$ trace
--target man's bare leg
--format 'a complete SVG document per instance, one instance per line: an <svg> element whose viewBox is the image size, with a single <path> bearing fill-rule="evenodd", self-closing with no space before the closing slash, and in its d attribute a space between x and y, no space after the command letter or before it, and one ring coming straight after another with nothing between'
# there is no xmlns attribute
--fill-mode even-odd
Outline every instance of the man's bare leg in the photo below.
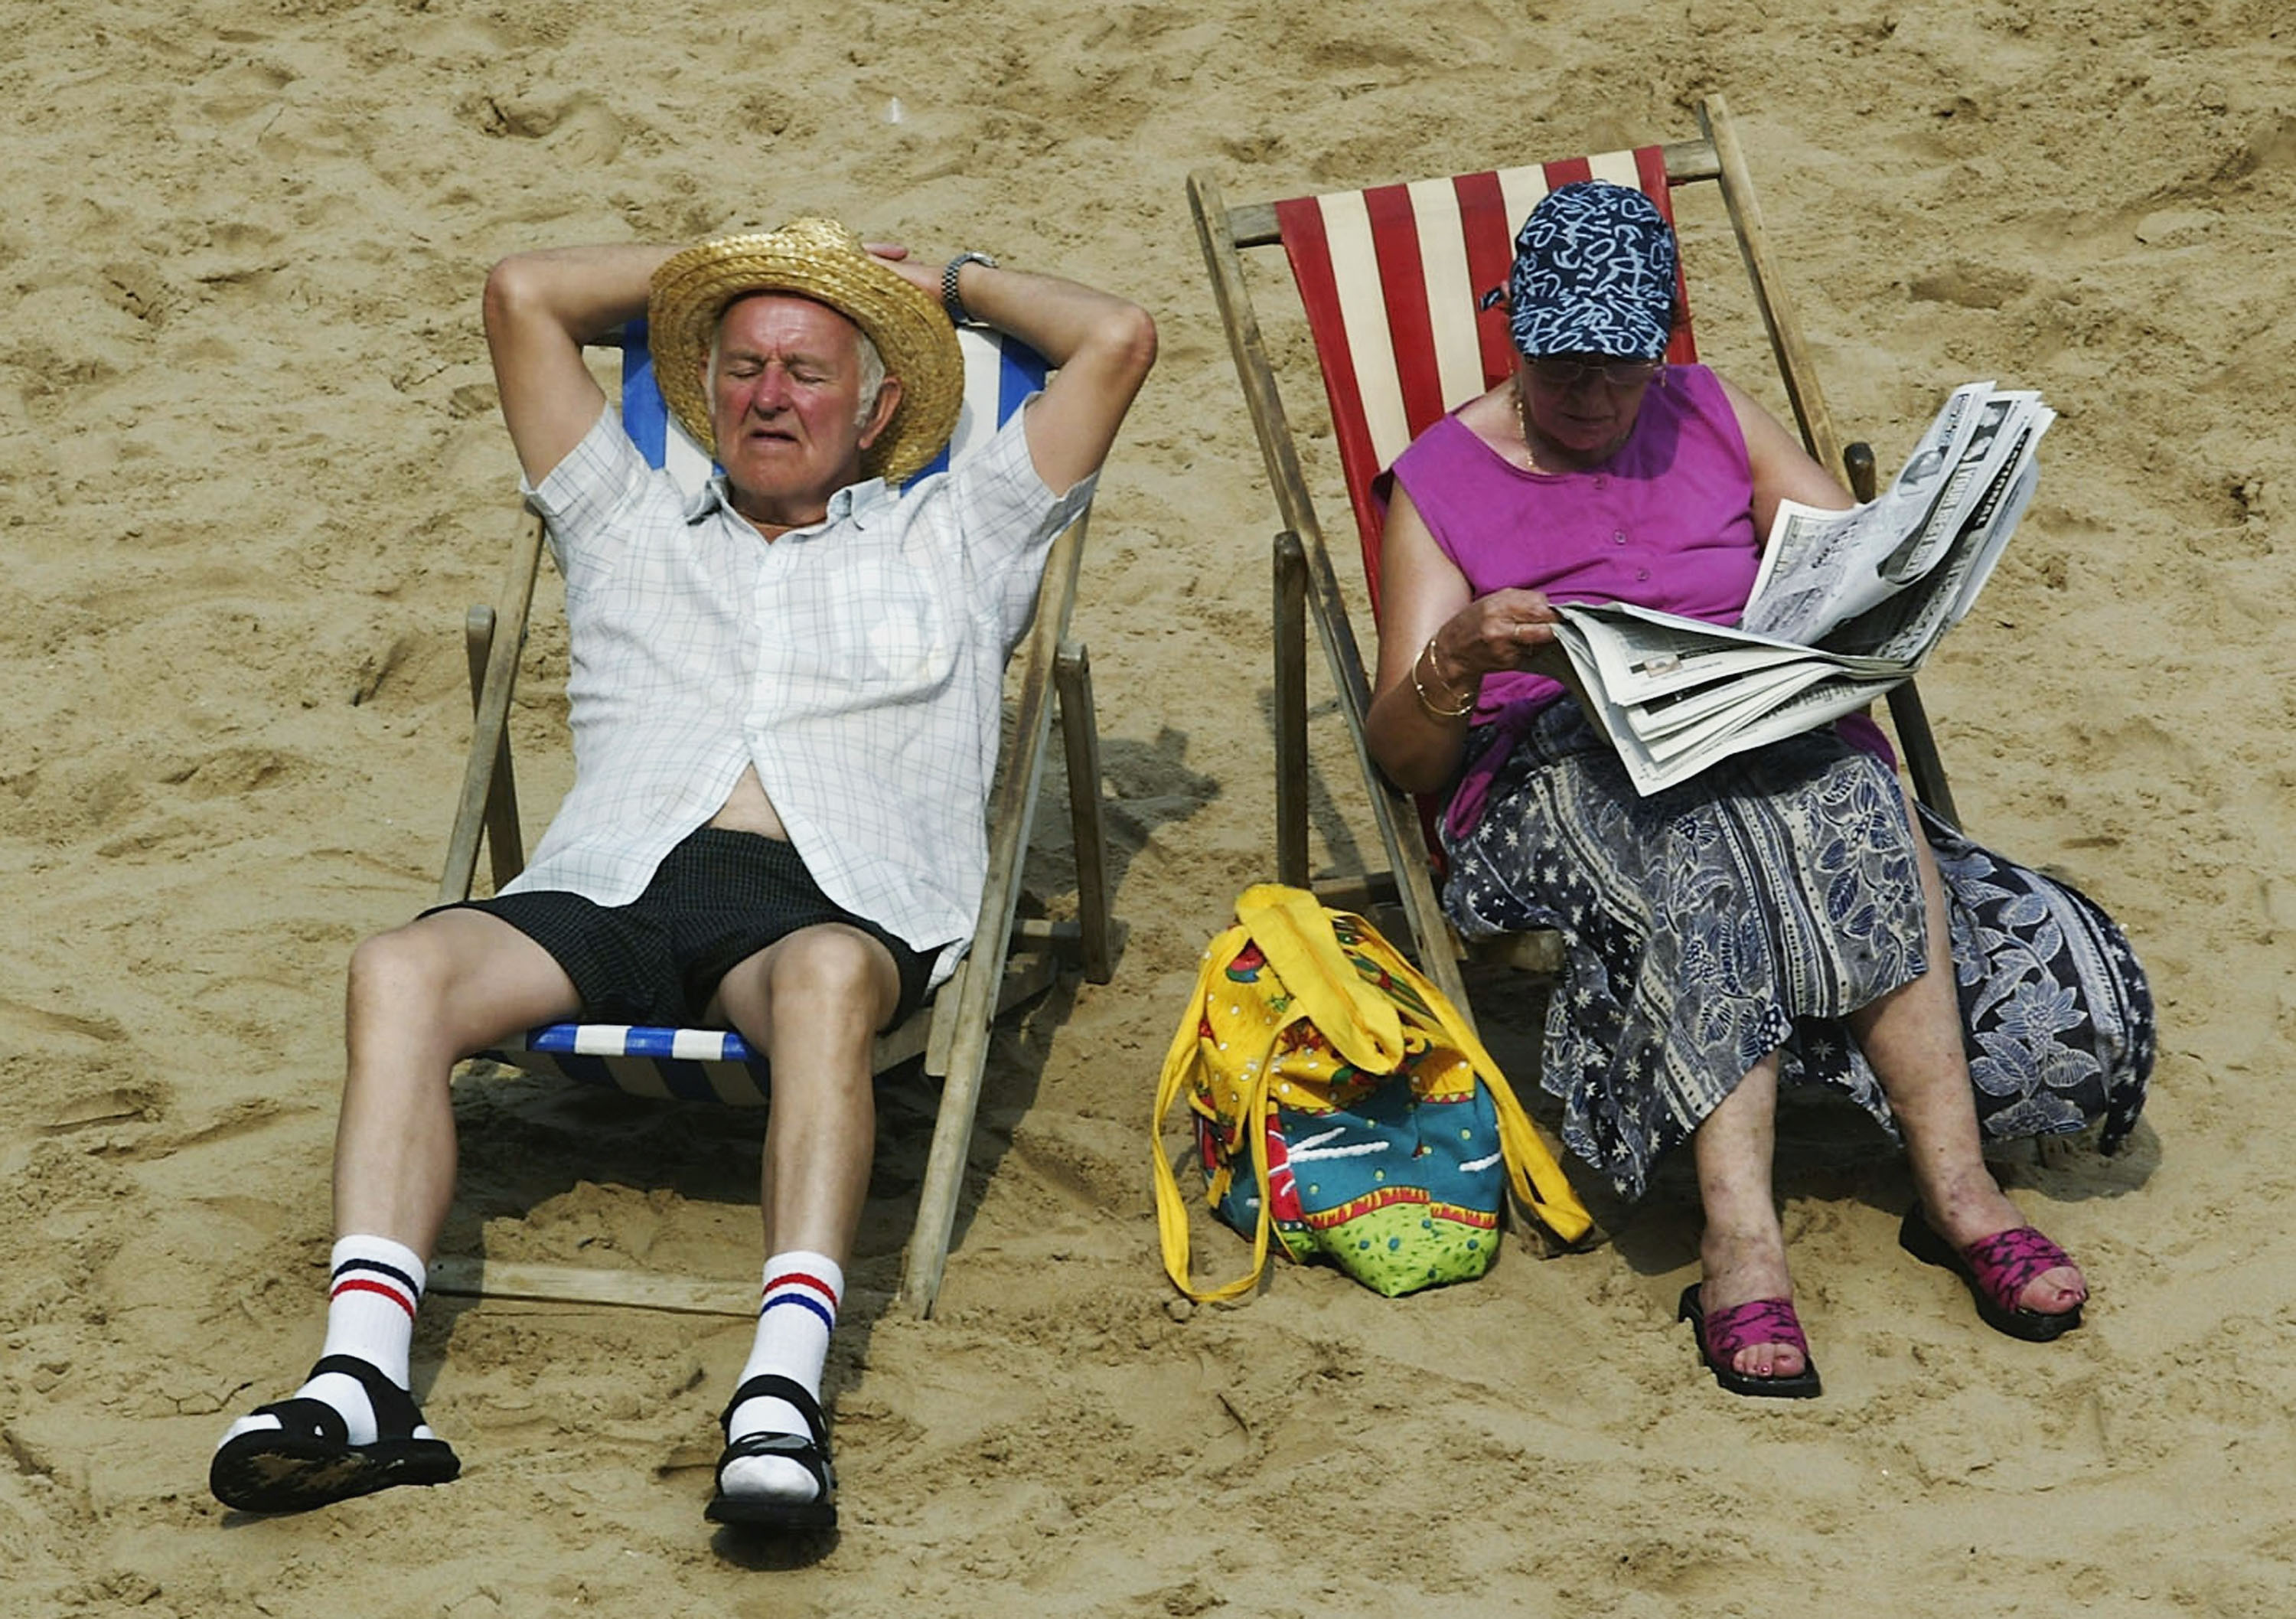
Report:
<svg viewBox="0 0 2296 1619"><path fill-rule="evenodd" d="M760 1201L767 1250L803 1247L845 1262L858 1221L873 1155L874 1105L871 1057L874 1037L898 1003L900 985L892 958L876 941L855 927L826 925L800 930L739 963L727 973L709 1009L768 1055L773 1078Z"/></svg>
<svg viewBox="0 0 2296 1619"><path fill-rule="evenodd" d="M839 924L802 929L740 963L725 977L711 1008L768 1056L774 1076L759 1195L767 1259L758 1334L739 1384L770 1376L797 1385L740 1398L726 1423L729 1447L762 1435L810 1435L818 1410L821 1375L873 1159L875 1119L871 1056L873 1038L898 1004L900 982L890 953L865 933ZM775 1522L792 1512L791 1526L833 1522L820 1478L790 1454L750 1454L725 1460L711 1514L742 1521Z"/></svg>
<svg viewBox="0 0 2296 1619"><path fill-rule="evenodd" d="M1703 1274L1700 1304L1708 1316L1757 1299L1792 1299L1792 1283L1772 1182L1779 1057L1773 1052L1751 1069L1730 1095L1701 1124L1691 1139L1705 1223L1700 1247ZM1787 1378L1803 1372L1808 1360L1799 1345L1760 1342L1742 1346L1731 1359L1734 1368L1751 1377Z"/></svg>
<svg viewBox="0 0 2296 1619"><path fill-rule="evenodd" d="M452 1197L456 1151L448 1081L454 1061L521 1029L574 1011L575 990L551 956L521 933L486 913L461 910L436 914L364 942L354 954L347 1000L348 1072L335 1146L336 1235L326 1343L313 1374L288 1401L240 1419L226 1433L210 1471L211 1487L229 1505L258 1511L299 1509L401 1483L434 1483L455 1475L454 1455L426 1426L408 1393L407 1352L427 1262Z"/></svg>
<svg viewBox="0 0 2296 1619"><path fill-rule="evenodd" d="M527 1028L574 1015L579 1005L574 986L548 951L513 926L481 910L440 911L362 942L352 957L346 997L347 1072L333 1159L336 1235L362 1232L391 1237L427 1259L442 1228L452 1197L457 1155L449 1081L455 1063Z"/></svg>
<svg viewBox="0 0 2296 1619"><path fill-rule="evenodd" d="M1927 842L1915 830L1915 844L1924 891L1929 943L1927 973L1865 1007L1846 1020L1877 1076L1906 1139L1909 1164L1921 1204L1931 1228L1956 1249L2029 1222L2000 1188L1984 1163L1955 988L1943 886ZM2079 1268L2069 1265L2042 1272L2025 1286L2017 1300L2023 1308L2045 1314L2063 1314L2083 1303L2087 1292Z"/></svg>

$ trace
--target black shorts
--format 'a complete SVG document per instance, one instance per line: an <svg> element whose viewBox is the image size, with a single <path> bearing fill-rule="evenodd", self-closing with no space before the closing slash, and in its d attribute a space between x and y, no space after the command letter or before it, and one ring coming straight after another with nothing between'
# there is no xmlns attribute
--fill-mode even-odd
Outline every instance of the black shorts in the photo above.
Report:
<svg viewBox="0 0 2296 1619"><path fill-rule="evenodd" d="M775 837L703 826L666 855L640 896L627 905L606 907L563 890L523 892L434 909L473 908L505 920L549 951L580 995L582 1018L601 1023L676 1026L698 1024L726 971L759 950L803 927L832 923L857 928L880 942L891 955L901 987L888 1028L922 1006L936 952L920 952L882 926L837 907L818 887L791 843Z"/></svg>

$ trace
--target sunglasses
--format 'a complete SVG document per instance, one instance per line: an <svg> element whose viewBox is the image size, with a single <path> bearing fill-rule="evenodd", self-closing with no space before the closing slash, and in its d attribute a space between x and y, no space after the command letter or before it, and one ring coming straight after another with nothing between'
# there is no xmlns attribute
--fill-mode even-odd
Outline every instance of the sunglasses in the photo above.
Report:
<svg viewBox="0 0 2296 1619"><path fill-rule="evenodd" d="M1555 388L1570 388L1594 375L1615 387L1627 388L1649 382L1662 367L1662 361L1596 357L1589 358L1564 356L1549 356L1529 358L1527 365L1535 380Z"/></svg>

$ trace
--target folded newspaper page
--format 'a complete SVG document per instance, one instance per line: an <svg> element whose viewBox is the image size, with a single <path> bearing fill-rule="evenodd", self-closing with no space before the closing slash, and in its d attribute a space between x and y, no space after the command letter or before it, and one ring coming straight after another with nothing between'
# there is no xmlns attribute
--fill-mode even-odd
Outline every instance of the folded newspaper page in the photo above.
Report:
<svg viewBox="0 0 2296 1619"><path fill-rule="evenodd" d="M2033 390L2000 390L1983 381L1955 389L1891 485L1874 500L1842 512L1781 504L1741 624L1729 628L1622 603L1558 604L1557 640L1568 656L1588 714L1605 727L1637 790L1646 795L1685 780L1729 755L1812 728L1864 707L1913 675L1945 631L1968 612L2030 498L2038 474L2035 450L2054 415Z"/></svg>

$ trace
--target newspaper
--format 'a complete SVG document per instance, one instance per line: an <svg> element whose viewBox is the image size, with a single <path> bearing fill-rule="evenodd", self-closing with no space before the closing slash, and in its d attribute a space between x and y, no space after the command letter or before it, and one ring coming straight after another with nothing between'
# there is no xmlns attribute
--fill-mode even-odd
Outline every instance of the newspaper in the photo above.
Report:
<svg viewBox="0 0 2296 1619"><path fill-rule="evenodd" d="M1954 390L1893 483L1874 499L1844 512L1781 503L1740 625L1734 629L1621 603L1558 604L1557 636L1588 714L1607 729L1636 789L1646 795L1684 780L1729 755L1815 727L1866 705L1913 675L1939 639L1969 611L2030 498L2038 473L2035 451L2054 415L2032 390L2002 390L1981 381Z"/></svg>

